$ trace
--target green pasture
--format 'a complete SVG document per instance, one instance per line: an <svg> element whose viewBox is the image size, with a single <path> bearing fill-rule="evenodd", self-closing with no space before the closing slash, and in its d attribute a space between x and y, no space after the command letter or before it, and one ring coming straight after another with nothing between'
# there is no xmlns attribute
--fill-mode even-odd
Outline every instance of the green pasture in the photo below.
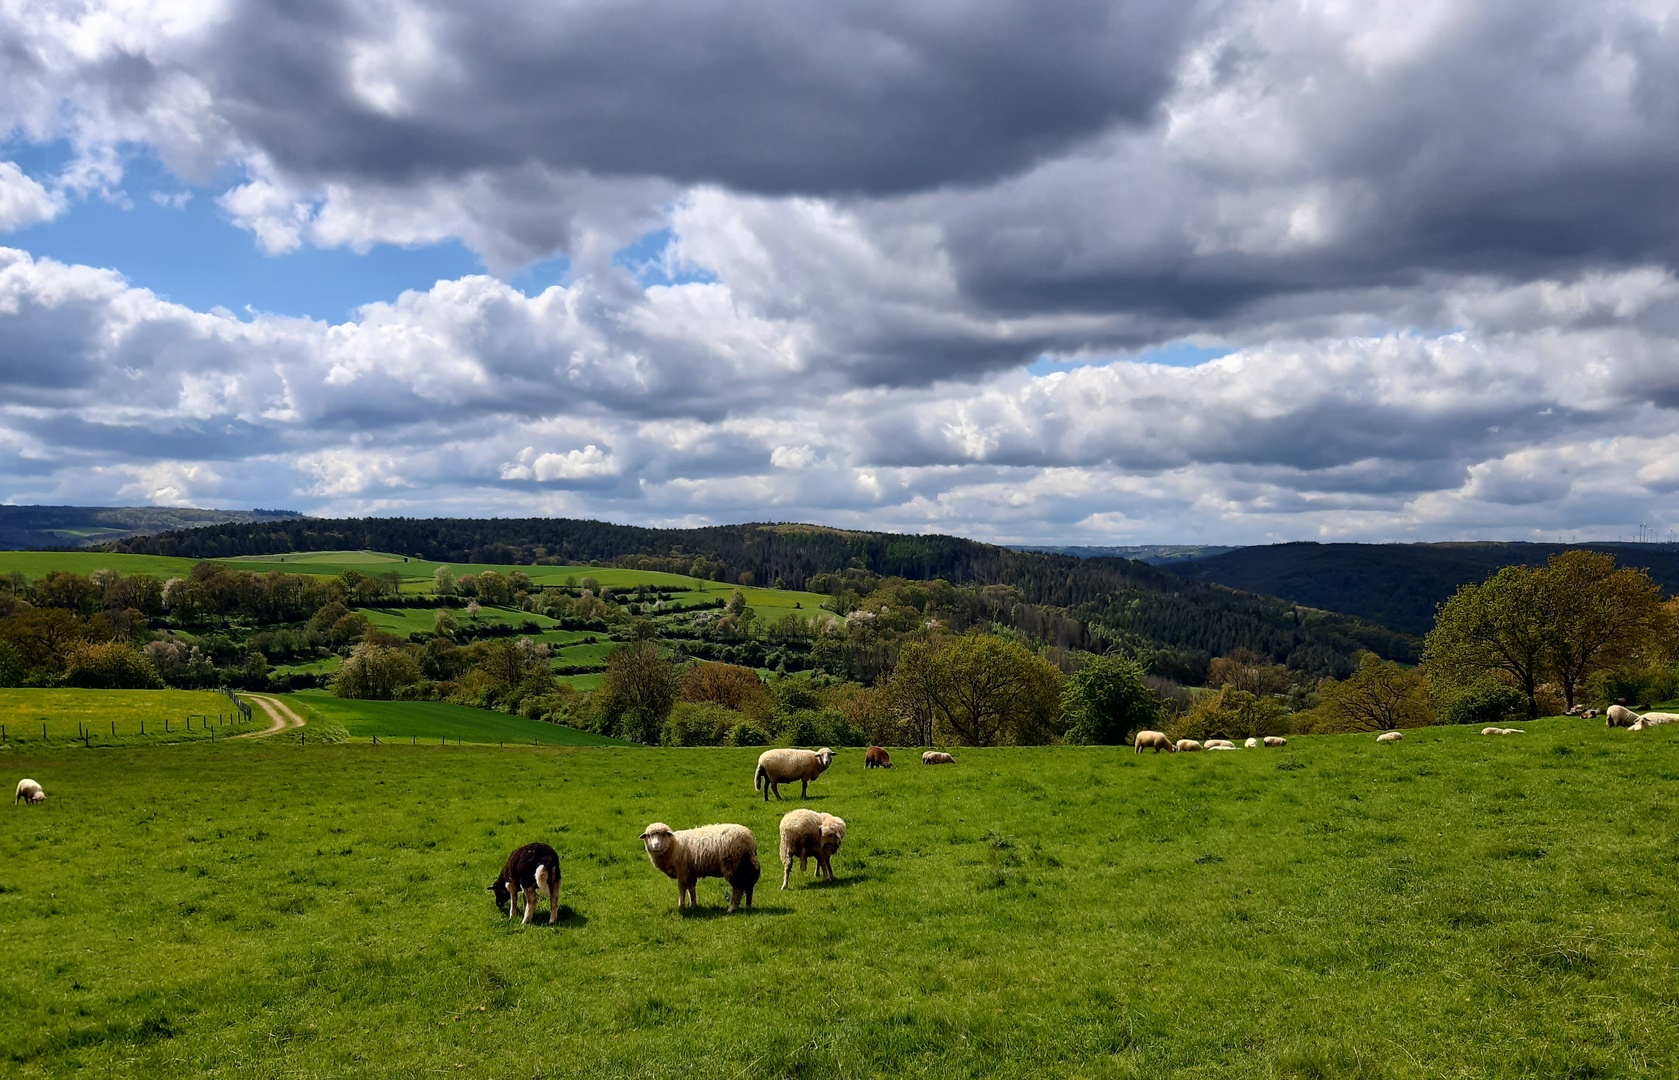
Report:
<svg viewBox="0 0 1679 1080"><path fill-rule="evenodd" d="M21 572L28 580L38 580L53 571L67 571L86 576L100 569L113 568L125 575L148 574L163 580L187 575L198 560L158 556L115 554L94 552L0 551L0 575Z"/></svg>
<svg viewBox="0 0 1679 1080"><path fill-rule="evenodd" d="M416 631L433 632L435 625L436 611L446 609L412 608L356 608L374 625L388 632L405 637ZM548 631L557 628L559 624L548 617L518 610L484 605L476 619L467 615L464 608L449 608L463 627L475 623L520 625L531 620Z"/></svg>
<svg viewBox="0 0 1679 1080"><path fill-rule="evenodd" d="M603 681L604 677L602 673L586 673L574 675L557 676L557 681L568 685L581 692L591 692L599 688Z"/></svg>
<svg viewBox="0 0 1679 1080"><path fill-rule="evenodd" d="M226 735L267 728L271 722L257 709L250 724L241 724L234 704L223 694L209 691L159 690L96 690L53 688L0 688L0 725L4 725L5 743L0 746L18 750L40 750L44 734L47 745L81 743L83 731L94 748L145 743L172 743Z"/></svg>
<svg viewBox="0 0 1679 1080"><path fill-rule="evenodd" d="M353 738L404 741L412 739L435 743L447 738L452 746L457 739L463 743L532 745L533 740L543 746L630 746L620 741L524 717L443 702L368 701L337 698L324 691L305 691L283 698L308 721L318 719L343 726Z"/></svg>
<svg viewBox="0 0 1679 1080"><path fill-rule="evenodd" d="M241 742L150 748L25 750L8 757L8 775L40 779L50 801L0 818L0 1052L8 1076L629 1077L1666 1077L1679 1073L1678 733L1607 731L1600 723L1554 720L1501 740L1463 729L1423 729L1388 747L1367 736L1293 738L1285 750L1157 756L1104 747L956 750L958 765L926 769L905 749L891 771L863 771L859 751L843 752L804 805L845 816L850 828L830 886L802 874L782 893L774 855L778 817L801 802L762 803L750 787L755 750L540 750ZM650 823L743 822L757 834L764 873L753 910L726 918L720 882L703 883L699 910L678 913L675 885L648 866L636 836ZM498 914L486 890L511 848L536 839L559 849L565 880L561 923L520 927Z"/></svg>

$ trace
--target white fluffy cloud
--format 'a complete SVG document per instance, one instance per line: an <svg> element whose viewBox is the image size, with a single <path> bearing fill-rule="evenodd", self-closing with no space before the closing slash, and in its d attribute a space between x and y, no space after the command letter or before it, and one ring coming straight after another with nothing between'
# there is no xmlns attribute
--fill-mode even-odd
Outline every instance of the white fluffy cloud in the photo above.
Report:
<svg viewBox="0 0 1679 1080"><path fill-rule="evenodd" d="M649 522L794 518L1042 541L1607 534L1662 517L1678 438L1679 8L1665 2L1344 4L1139 2L894 4L476 4L327 0L306 9L255 0L186 4L0 0L0 129L16 141L68 140L74 157L55 177L0 163L0 233L56 217L119 183L125 154L150 150L268 252L461 240L498 276L469 276L364 307L346 324L192 311L131 287L117 274L0 251L0 496L12 501L214 501L340 512L557 512ZM1194 369L1131 362L1139 351L1184 338L1231 353ZM507 283L514 270L558 254L572 260L568 283L527 296ZM618 249L663 229L670 241L641 278L612 262ZM1082 366L1042 376L1023 370L1041 357Z"/></svg>

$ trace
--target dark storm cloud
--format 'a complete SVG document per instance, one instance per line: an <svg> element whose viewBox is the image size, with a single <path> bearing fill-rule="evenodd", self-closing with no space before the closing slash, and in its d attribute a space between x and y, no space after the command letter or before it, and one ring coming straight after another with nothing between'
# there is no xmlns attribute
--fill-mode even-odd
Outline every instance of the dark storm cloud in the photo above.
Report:
<svg viewBox="0 0 1679 1080"><path fill-rule="evenodd" d="M775 193L895 192L991 180L1117 122L1144 122L1165 91L1193 5L1175 3L1108 4L1087 0L1051 5L999 1L934 5L713 0L697 3L356 5L318 0L309 3L240 3L204 55L224 115L281 168L299 175L390 180L508 167L529 161L605 175L645 175Z"/></svg>

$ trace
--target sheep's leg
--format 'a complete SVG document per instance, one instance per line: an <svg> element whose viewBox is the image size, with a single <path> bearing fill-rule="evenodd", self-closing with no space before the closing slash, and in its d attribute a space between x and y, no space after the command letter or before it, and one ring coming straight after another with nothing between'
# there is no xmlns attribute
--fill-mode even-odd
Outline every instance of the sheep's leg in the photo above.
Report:
<svg viewBox="0 0 1679 1080"><path fill-rule="evenodd" d="M783 883L781 887L784 891L788 889L792 864L792 860L790 857L784 860L784 874Z"/></svg>
<svg viewBox="0 0 1679 1080"><path fill-rule="evenodd" d="M561 885L560 881L553 881L550 886L550 925L557 923Z"/></svg>
<svg viewBox="0 0 1679 1080"><path fill-rule="evenodd" d="M519 891L516 885L510 879L508 883L509 895L508 919L514 918Z"/></svg>
<svg viewBox="0 0 1679 1080"><path fill-rule="evenodd" d="M801 799L808 799L808 779L801 779Z"/></svg>
<svg viewBox="0 0 1679 1080"><path fill-rule="evenodd" d="M776 799L780 801L782 798L779 793L779 783L775 783L773 786Z"/></svg>
<svg viewBox="0 0 1679 1080"><path fill-rule="evenodd" d="M731 886L731 891L730 902L728 908L728 913L732 914L736 912L743 892L738 888Z"/></svg>
<svg viewBox="0 0 1679 1080"><path fill-rule="evenodd" d="M524 916L522 920L522 925L529 924L534 913L536 903L537 891L533 888L527 888L524 890L525 906Z"/></svg>

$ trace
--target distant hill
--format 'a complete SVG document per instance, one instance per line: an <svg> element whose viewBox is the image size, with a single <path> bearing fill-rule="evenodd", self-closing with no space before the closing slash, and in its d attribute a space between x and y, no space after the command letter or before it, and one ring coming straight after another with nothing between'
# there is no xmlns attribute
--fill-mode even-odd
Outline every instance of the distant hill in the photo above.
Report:
<svg viewBox="0 0 1679 1080"><path fill-rule="evenodd" d="M1324 544L1302 542L1239 548L1223 554L1172 565L1170 571L1189 579L1280 597L1306 606L1342 612L1410 634L1424 635L1432 628L1436 607L1464 584L1480 582L1504 565L1542 565L1555 554L1577 547L1614 554L1619 565L1643 568L1670 593L1679 591L1679 544L1597 543L1573 545L1526 543Z"/></svg>
<svg viewBox="0 0 1679 1080"><path fill-rule="evenodd" d="M1133 560L1155 565L1164 565L1187 560L1207 558L1235 550L1230 546L1201 545L1065 546L1034 545L1013 545L1012 550L1069 555L1083 559L1105 557Z"/></svg>
<svg viewBox="0 0 1679 1080"><path fill-rule="evenodd" d="M237 511L159 507L0 506L0 550L20 550L77 547L174 530L234 522L272 522L299 518L296 512L263 510Z"/></svg>
<svg viewBox="0 0 1679 1080"><path fill-rule="evenodd" d="M600 563L734 581L822 591L842 584L846 572L1013 587L1024 604L1044 609L1044 618L1026 611L1015 618L1034 637L1052 645L1087 648L1093 639L1148 646L1158 654L1157 669L1190 683L1205 674L1206 659L1243 647L1315 674L1346 674L1362 648L1402 661L1416 659L1416 638L1343 615L1301 611L1293 603L1185 579L1140 561L1018 551L957 537L859 532L796 524L747 524L685 529L652 529L573 519L306 519L261 523L233 523L116 541L108 549L135 553L210 558L309 551L365 550L391 552L436 561L527 565ZM1063 628L1063 617L1078 621Z"/></svg>

